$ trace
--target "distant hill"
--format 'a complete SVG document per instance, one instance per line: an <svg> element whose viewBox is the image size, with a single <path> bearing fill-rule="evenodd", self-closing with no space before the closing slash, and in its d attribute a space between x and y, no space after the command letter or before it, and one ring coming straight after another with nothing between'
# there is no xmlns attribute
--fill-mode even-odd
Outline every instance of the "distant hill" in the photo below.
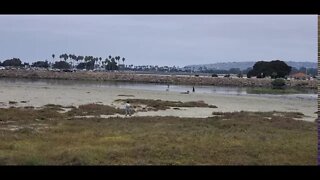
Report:
<svg viewBox="0 0 320 180"><path fill-rule="evenodd" d="M250 67L254 67L252 66L257 62L252 61L248 61L246 62L231 62L219 63L194 65L190 65L183 67L186 69L194 68L194 70L198 70L200 67L209 69L224 70L228 70L232 68L240 68L240 70L244 70ZM317 68L317 63L313 62L299 62L289 61L285 61L288 65L294 67L298 69L302 67L311 68Z"/></svg>

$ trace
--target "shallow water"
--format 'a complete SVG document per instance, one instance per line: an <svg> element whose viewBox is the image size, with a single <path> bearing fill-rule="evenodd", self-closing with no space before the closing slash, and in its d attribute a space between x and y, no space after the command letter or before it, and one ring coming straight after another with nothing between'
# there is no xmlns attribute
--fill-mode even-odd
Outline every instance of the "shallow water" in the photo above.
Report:
<svg viewBox="0 0 320 180"><path fill-rule="evenodd" d="M179 92L192 91L192 86L178 85L170 85L170 91L166 91L168 85L158 84L149 84L121 82L82 81L60 80L47 80L43 79L39 80L25 79L7 79L0 78L0 108L7 108L13 106L29 106L40 107L46 104L57 104L65 106L77 106L90 103L100 103L108 105L115 106L122 108L122 104L117 105L114 101L120 98L128 98L120 96L123 95L133 97L137 99L159 99L168 101L180 101L184 102L191 101L204 101L209 104L215 105L219 108L203 108L179 110L172 110L143 113L138 115L163 116L196 117L210 117L213 111L222 112L247 111L253 111L266 112L271 111L296 112L300 112L306 115L302 120L313 121L317 118L317 94L284 94L280 95L266 94L249 94L245 91L249 88L224 87L204 86L196 86L196 92L186 95ZM10 104L10 100L18 103L15 105Z"/></svg>
<svg viewBox="0 0 320 180"><path fill-rule="evenodd" d="M104 81L78 80L65 80L43 79L26 79L4 78L0 78L0 83L13 84L18 84L21 86L28 86L32 85L43 86L44 88L48 85L65 86L76 86L106 88L110 87L117 88L131 89L140 90L167 91L178 92L188 92L192 93L193 86L189 85L169 85L169 89L167 84L143 83L126 82ZM198 94L209 93L229 95L246 96L259 96L268 97L291 98L300 98L305 99L316 100L318 96L313 90L302 92L304 93L290 94L251 94L249 91L253 89L249 87L233 87L211 86L195 86L195 91L194 93Z"/></svg>

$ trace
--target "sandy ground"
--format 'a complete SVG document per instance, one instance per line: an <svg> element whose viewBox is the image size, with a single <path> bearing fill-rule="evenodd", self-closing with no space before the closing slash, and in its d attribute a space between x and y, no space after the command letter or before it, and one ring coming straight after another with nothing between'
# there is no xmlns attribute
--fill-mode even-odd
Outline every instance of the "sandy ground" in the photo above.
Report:
<svg viewBox="0 0 320 180"><path fill-rule="evenodd" d="M134 98L156 99L178 101L197 101L202 100L209 104L212 104L218 106L218 108L181 108L181 110L176 110L172 109L161 111L138 112L135 116L148 116L152 115L157 116L201 117L210 117L213 111L225 112L242 111L287 111L300 112L306 115L302 120L313 121L317 118L317 100L314 98L302 98L291 96L266 96L268 97L257 95L232 95L216 94L212 93L204 94L193 93L189 94L181 94L178 92L139 90L111 87L106 90L105 88L76 86L50 85L40 85L28 84L28 85L16 83L0 82L0 107L10 107L9 101L14 101L18 102L16 106L32 106L39 107L48 104L58 104L66 106L71 105L77 106L82 104L93 103L99 103L123 107L123 104L118 104L113 102L115 99ZM134 97L123 97L117 95L134 95ZM28 101L25 103L21 103L21 101Z"/></svg>

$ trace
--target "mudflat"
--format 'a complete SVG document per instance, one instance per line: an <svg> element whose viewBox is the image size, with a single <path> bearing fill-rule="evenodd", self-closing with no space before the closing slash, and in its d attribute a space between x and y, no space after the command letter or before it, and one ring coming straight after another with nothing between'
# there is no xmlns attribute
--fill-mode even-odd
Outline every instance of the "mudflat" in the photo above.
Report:
<svg viewBox="0 0 320 180"><path fill-rule="evenodd" d="M299 112L305 115L302 119L308 121L314 121L317 117L317 102L316 98L302 98L298 95L237 95L210 93L198 93L182 94L178 92L150 90L141 90L116 87L111 87L105 88L93 86L87 86L73 85L71 86L55 84L49 84L45 85L37 84L25 84L17 82L0 81L0 107L21 106L29 106L40 107L49 104L54 104L66 106L77 106L90 103L98 103L123 108L123 103L115 102L116 99L157 99L171 101L180 101L184 102L191 101L204 101L205 103L217 106L217 108L199 107L184 107L177 109L169 109L156 111L138 112L134 116L167 116L188 117L205 118L211 116L213 112L255 111L260 112L276 111L289 112Z"/></svg>

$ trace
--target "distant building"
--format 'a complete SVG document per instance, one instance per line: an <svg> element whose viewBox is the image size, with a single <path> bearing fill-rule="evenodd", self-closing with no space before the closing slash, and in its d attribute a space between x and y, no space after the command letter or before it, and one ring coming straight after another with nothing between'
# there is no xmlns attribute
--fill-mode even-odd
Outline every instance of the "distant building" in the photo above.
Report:
<svg viewBox="0 0 320 180"><path fill-rule="evenodd" d="M290 76L291 78L296 79L302 80L306 80L308 77L305 73L299 72L300 73L296 73Z"/></svg>

